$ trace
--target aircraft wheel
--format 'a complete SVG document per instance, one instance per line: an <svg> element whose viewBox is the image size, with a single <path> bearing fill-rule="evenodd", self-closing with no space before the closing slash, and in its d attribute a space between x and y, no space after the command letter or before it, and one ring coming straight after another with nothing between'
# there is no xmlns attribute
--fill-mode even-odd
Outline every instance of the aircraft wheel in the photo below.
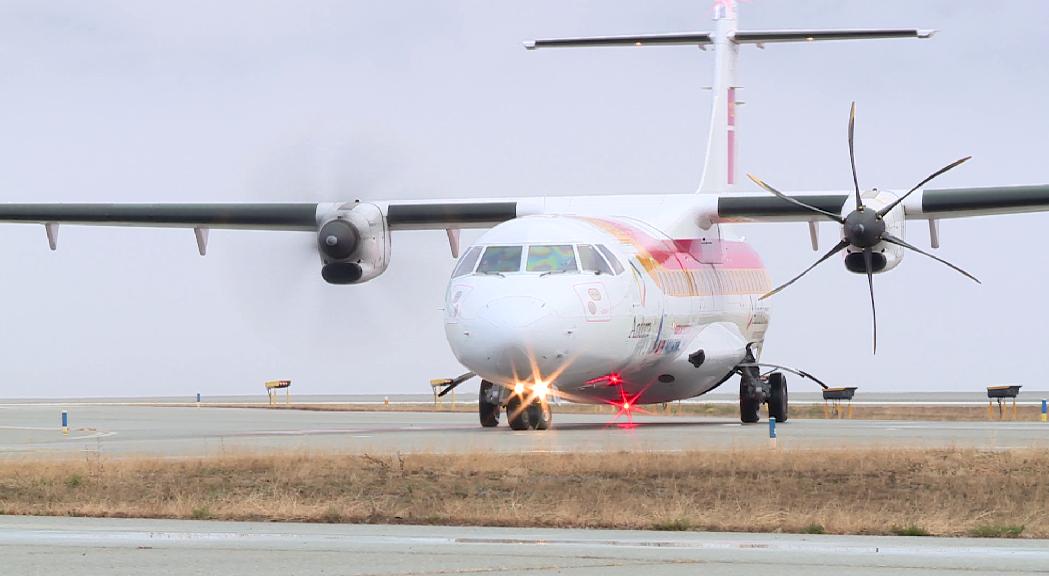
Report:
<svg viewBox="0 0 1049 576"><path fill-rule="evenodd" d="M494 384L488 381L482 381L480 387L478 404L480 421L482 427L489 428L498 426L500 417L501 407L499 403L491 403L488 396Z"/></svg>
<svg viewBox="0 0 1049 576"><path fill-rule="evenodd" d="M751 396L746 386L741 383L740 394L740 418L743 423L758 423L760 419L759 411L761 402Z"/></svg>
<svg viewBox="0 0 1049 576"><path fill-rule="evenodd" d="M788 394L785 376L782 373L776 372L769 375L770 395L768 406L769 416L776 418L777 423L786 422L788 419Z"/></svg>
<svg viewBox="0 0 1049 576"><path fill-rule="evenodd" d="M544 400L536 398L529 406L527 410L530 425L537 430L546 430L550 428L552 424L552 410L550 404Z"/></svg>
<svg viewBox="0 0 1049 576"><path fill-rule="evenodd" d="M529 410L524 406L522 398L519 395L513 394L508 401L506 409L508 421L510 428L514 430L526 430L530 428Z"/></svg>

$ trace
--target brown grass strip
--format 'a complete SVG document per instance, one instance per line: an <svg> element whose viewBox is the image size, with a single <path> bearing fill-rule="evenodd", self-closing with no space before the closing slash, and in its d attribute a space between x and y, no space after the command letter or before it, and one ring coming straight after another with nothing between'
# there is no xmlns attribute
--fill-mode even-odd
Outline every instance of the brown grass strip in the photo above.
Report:
<svg viewBox="0 0 1049 576"><path fill-rule="evenodd" d="M876 404L855 404L851 418L861 420L950 421L1025 421L1034 422L1040 420L1040 406L1028 405L1017 406L1015 419L1010 408L1000 418L996 406L989 419L987 406L972 405L944 406ZM347 412L441 412L476 413L477 405L460 403L453 406L449 401L436 406L429 403L384 405L343 403L321 404L300 403L267 405L263 404L210 403L204 405L211 408L247 408L277 410L293 410ZM665 409L660 405L642 406L645 412L653 415L698 416L739 418L739 407L733 404L689 403L685 404L669 404ZM556 413L571 414L616 414L617 407L602 405L561 404L555 407ZM796 419L821 419L825 417L823 405L801 404L791 404L790 417ZM190 407L193 403L164 405ZM832 418L844 418L844 414L830 414Z"/></svg>
<svg viewBox="0 0 1049 576"><path fill-rule="evenodd" d="M986 452L969 450L759 451L660 454L492 455L486 454L383 456L319 455L253 455L177 460L3 461L0 465L0 514L331 522L389 523L869 534L910 534L1049 537L1049 455L1035 451Z"/></svg>

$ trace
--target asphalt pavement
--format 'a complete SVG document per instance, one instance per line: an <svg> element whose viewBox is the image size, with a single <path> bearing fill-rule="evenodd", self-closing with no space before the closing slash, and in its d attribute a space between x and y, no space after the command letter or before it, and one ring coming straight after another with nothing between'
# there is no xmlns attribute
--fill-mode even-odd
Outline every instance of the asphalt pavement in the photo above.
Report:
<svg viewBox="0 0 1049 576"><path fill-rule="evenodd" d="M738 575L764 573L813 576L846 574L1044 574L1049 562L1049 541L892 537L769 535L748 534L457 527L435 526L328 525L113 519L0 517L0 572L25 576L71 574L81 576L245 574L256 576L318 575L551 574L658 576L664 574Z"/></svg>
<svg viewBox="0 0 1049 576"><path fill-rule="evenodd" d="M0 458L39 458L89 455L126 456L195 456L301 450L342 453L495 452L505 453L634 451L667 452L712 449L749 449L769 446L768 424L742 425L737 419L650 415L640 414L631 419L604 414L588 415L554 414L554 430L511 432L504 422L498 429L481 429L476 414L427 412L331 412L246 408L170 407L166 406L59 404L0 404ZM779 448L940 447L968 447L986 449L1049 448L1049 424L1031 421L933 422L796 419L776 426ZM67 435L60 428L60 410L68 409L70 429Z"/></svg>

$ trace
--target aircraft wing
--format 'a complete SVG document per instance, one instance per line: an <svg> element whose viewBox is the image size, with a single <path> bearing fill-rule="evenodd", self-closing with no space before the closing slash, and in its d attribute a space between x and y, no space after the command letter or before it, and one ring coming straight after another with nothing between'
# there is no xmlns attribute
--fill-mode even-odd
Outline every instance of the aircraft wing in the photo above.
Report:
<svg viewBox="0 0 1049 576"><path fill-rule="evenodd" d="M795 204L765 193L740 193L715 196L699 194L543 197L445 200L439 201L382 201L370 203L382 213L388 230L436 230L491 227L501 222L531 214L631 215L645 206L664 213L687 210L724 222L805 222L819 220L819 216ZM186 203L158 204L50 203L0 204L0 223L32 223L56 226L60 224L111 226L304 231L316 232L322 224L342 211L352 210L359 202L343 203ZM903 203L906 219L937 219L1049 211L1049 189L1048 185L917 190ZM789 193L791 197L825 211L840 214L845 203L850 201L851 191L819 193Z"/></svg>
<svg viewBox="0 0 1049 576"><path fill-rule="evenodd" d="M0 204L0 222L15 223L64 224L111 226L316 231L329 213L351 208L357 203L236 203L220 204L198 203L158 204L48 203ZM489 227L517 216L517 202L498 199L486 200L454 200L439 202L404 201L375 203L382 209L391 230L416 229L473 228Z"/></svg>
<svg viewBox="0 0 1049 576"><path fill-rule="evenodd" d="M486 228L519 216L517 201L493 200L452 200L437 202L409 201L364 203L360 202L334 203L181 203L177 204L29 203L0 203L0 223L32 223L44 225L51 250L57 250L59 226L65 224L104 226L184 228L194 229L199 255L206 255L210 229L297 231L312 232L325 239L332 238L332 229L343 246L353 246L342 256L328 260L348 260L365 255L383 268L387 261L389 232L397 230L446 230L453 257L458 257L459 230L463 228ZM333 222L336 227L326 231L325 226ZM343 251L332 248L333 253L340 255Z"/></svg>
<svg viewBox="0 0 1049 576"><path fill-rule="evenodd" d="M1049 185L937 189L917 190L902 203L907 220L924 219L928 220L1049 211ZM804 222L821 220L820 216L795 204L768 194L725 194L717 197L717 212L719 222ZM840 214L845 203L850 202L852 192L787 194L793 198L822 210L836 214Z"/></svg>
<svg viewBox="0 0 1049 576"><path fill-rule="evenodd" d="M268 230L315 230L317 226L316 218L318 205L314 203L214 204L87 204L31 203L27 204L0 204L0 222L51 224L64 224L157 227L261 229Z"/></svg>

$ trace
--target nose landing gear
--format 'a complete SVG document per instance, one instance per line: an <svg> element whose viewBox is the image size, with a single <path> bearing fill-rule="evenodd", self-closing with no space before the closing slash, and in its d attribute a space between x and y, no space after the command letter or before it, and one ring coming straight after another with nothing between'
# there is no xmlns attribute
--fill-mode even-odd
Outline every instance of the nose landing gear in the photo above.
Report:
<svg viewBox="0 0 1049 576"><path fill-rule="evenodd" d="M478 405L481 426L487 428L496 427L499 423L501 409L500 398L500 390L491 382L483 380L480 385Z"/></svg>
<svg viewBox="0 0 1049 576"><path fill-rule="evenodd" d="M552 424L552 411L550 405L545 399L535 398L529 406L527 410L529 417L529 423L535 430L546 430L550 428Z"/></svg>
<svg viewBox="0 0 1049 576"><path fill-rule="evenodd" d="M552 409L550 403L542 396L513 391L506 399L506 411L508 424L512 430L548 430L552 425ZM498 426L502 405L502 395L507 391L489 381L482 381L479 394L479 416L482 427L489 428Z"/></svg>
<svg viewBox="0 0 1049 576"><path fill-rule="evenodd" d="M519 394L513 394L507 401L506 409L508 421L510 428L517 431L529 429L531 426L529 410L524 406L523 400Z"/></svg>

